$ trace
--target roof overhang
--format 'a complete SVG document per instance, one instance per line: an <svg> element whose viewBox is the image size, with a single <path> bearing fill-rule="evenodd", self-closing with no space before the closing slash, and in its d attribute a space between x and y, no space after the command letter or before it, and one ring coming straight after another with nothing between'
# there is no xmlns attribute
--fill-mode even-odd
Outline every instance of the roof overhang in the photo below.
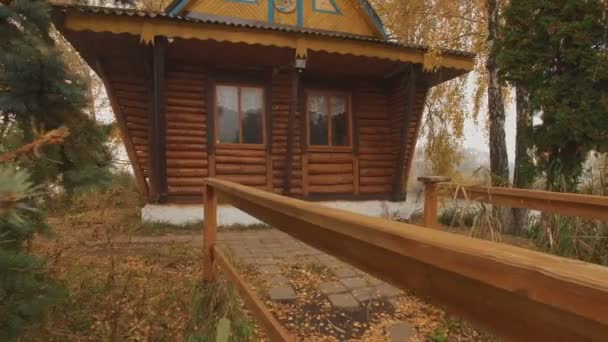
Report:
<svg viewBox="0 0 608 342"><path fill-rule="evenodd" d="M154 37L159 36L175 38L206 40L288 48L294 49L297 56L305 57L309 51L317 51L383 59L402 62L429 65L439 68L447 68L459 70L463 73L472 70L474 66L474 55L457 51L443 51L428 53L429 49L421 46L407 45L365 37L271 25L266 26L228 23L210 20L201 20L173 16L161 13L68 6L55 6L55 11L60 13L61 19L55 19L56 24L61 30L78 31L105 32L138 36L143 44L153 43Z"/></svg>

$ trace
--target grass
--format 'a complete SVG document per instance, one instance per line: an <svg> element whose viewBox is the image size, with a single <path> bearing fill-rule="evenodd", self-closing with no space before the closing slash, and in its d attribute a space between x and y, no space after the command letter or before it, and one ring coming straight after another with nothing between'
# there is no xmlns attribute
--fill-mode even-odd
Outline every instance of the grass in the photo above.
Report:
<svg viewBox="0 0 608 342"><path fill-rule="evenodd" d="M209 283L199 283L196 288L191 299L192 304L191 315L192 319L188 323L185 341L191 342L206 341L211 341L215 340L216 335L219 335L218 323L223 320L229 322L229 329L230 341L241 342L255 341L258 339L255 330L255 326L251 319L246 316L241 309L241 305L236 296L233 286L225 280L220 279L215 282Z"/></svg>
<svg viewBox="0 0 608 342"><path fill-rule="evenodd" d="M60 198L49 206L49 223L53 228L54 236L36 239L33 243L33 253L47 257L49 272L69 289L69 295L58 305L50 310L45 321L29 328L23 337L22 341L118 341L127 340L142 341L214 341L216 332L210 317L228 317L231 321L232 334L241 342L253 339L254 326L246 317L232 292L228 291L226 284L205 286L201 285L202 269L201 247L190 243L133 243L128 239L134 235L162 235L170 233L200 231L202 224L180 227L161 224L141 224L139 213L141 198L133 186L119 185L77 195L71 199Z"/></svg>

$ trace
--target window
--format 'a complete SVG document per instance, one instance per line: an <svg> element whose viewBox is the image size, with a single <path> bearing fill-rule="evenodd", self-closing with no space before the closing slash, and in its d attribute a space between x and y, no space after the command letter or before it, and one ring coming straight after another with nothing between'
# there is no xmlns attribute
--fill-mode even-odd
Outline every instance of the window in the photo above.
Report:
<svg viewBox="0 0 608 342"><path fill-rule="evenodd" d="M262 88L242 86L222 85L216 87L217 142L221 144L223 143L242 144L264 144L264 127L263 123L264 107L264 92Z"/></svg>
<svg viewBox="0 0 608 342"><path fill-rule="evenodd" d="M314 146L340 146L345 147L350 146L350 121L349 96L343 94L335 93L309 92L307 98L308 125L309 145Z"/></svg>

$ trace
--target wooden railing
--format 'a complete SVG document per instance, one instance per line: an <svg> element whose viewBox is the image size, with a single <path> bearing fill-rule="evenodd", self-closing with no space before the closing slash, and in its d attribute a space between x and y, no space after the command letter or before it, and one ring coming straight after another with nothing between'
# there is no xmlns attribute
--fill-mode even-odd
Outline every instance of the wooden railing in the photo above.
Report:
<svg viewBox="0 0 608 342"><path fill-rule="evenodd" d="M439 228L438 217L438 205L439 197L449 197L515 208L530 209L567 216L572 216L590 219L608 220L608 197L604 196L587 195L512 188L496 187L473 185L465 185L449 183L443 183L451 180L447 177L418 177L424 185L425 196L423 220L424 227Z"/></svg>
<svg viewBox="0 0 608 342"><path fill-rule="evenodd" d="M207 178L205 182L205 280L214 279L213 268L215 263L235 283L252 311L266 329L271 339L280 341L294 339L278 323L253 293L215 245L217 197L218 193L232 205L298 239L400 288L411 290L423 297L490 330L504 339L534 341L559 341L605 340L608 335L608 268L488 241L480 240L436 230L352 213L282 196L219 179Z"/></svg>

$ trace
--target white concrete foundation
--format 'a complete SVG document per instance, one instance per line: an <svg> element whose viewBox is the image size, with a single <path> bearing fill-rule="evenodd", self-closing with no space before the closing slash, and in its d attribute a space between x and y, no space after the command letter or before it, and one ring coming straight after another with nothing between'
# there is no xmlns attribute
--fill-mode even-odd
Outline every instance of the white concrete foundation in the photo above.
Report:
<svg viewBox="0 0 608 342"><path fill-rule="evenodd" d="M360 214L376 217L397 218L395 217L408 218L415 209L415 203L409 202L369 201L330 201L328 202L315 202L325 206L345 210ZM142 221L152 223L166 223L174 225L185 225L200 222L204 219L203 205L173 205L167 204L161 205L147 204L142 210ZM262 222L234 207L227 205L220 205L218 208L218 225L222 226L239 225L249 225L260 224Z"/></svg>

